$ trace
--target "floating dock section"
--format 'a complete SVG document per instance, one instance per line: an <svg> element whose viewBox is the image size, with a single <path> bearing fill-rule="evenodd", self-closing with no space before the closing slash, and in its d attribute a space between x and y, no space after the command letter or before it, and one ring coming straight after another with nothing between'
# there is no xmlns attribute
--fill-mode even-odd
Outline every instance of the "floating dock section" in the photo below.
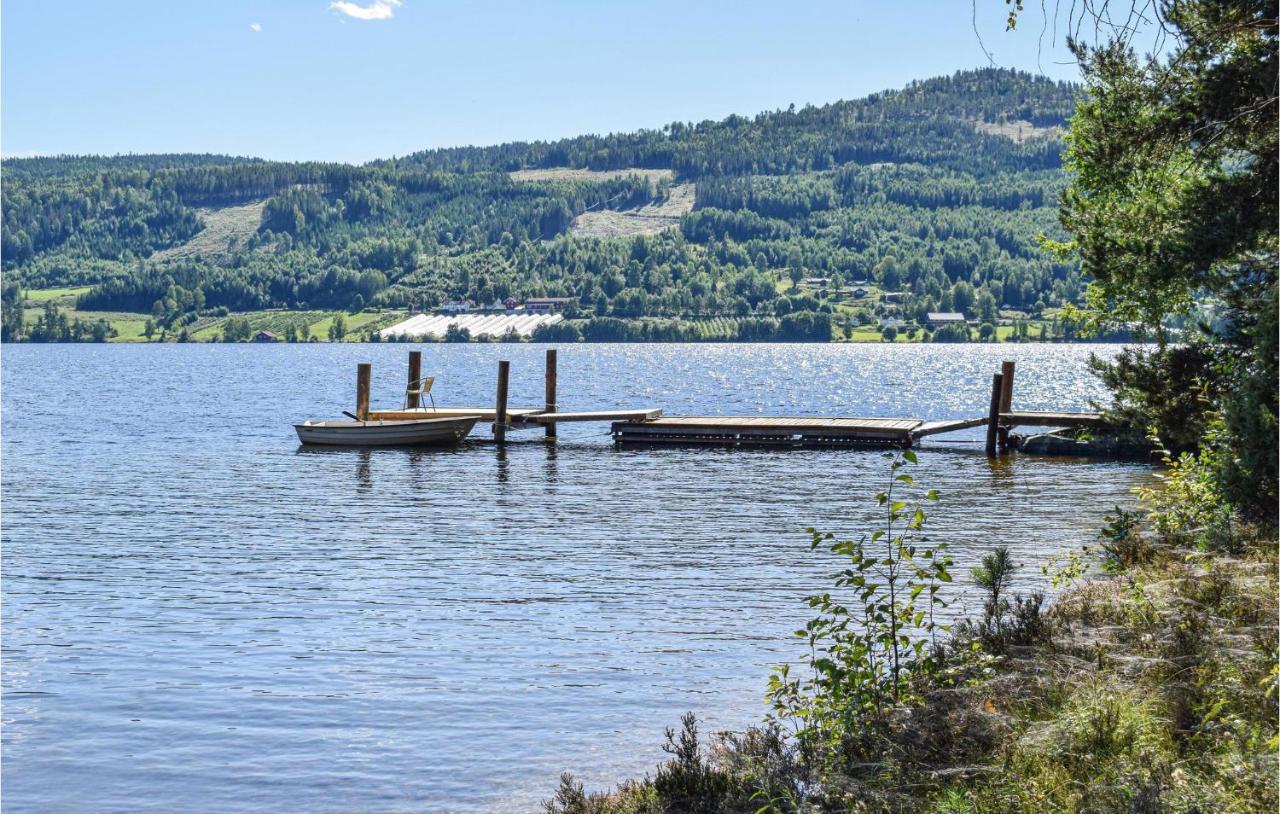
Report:
<svg viewBox="0 0 1280 814"><path fill-rule="evenodd" d="M620 444L676 444L730 446L810 447L840 447L865 446L909 447L913 439L912 432L925 422L915 419L791 417L680 416L641 421L617 421L612 424L613 439Z"/></svg>

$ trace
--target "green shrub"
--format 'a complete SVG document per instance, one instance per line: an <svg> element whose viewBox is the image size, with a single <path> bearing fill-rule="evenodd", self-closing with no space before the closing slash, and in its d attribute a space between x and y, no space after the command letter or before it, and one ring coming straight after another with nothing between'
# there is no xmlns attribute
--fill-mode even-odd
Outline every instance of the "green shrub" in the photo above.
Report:
<svg viewBox="0 0 1280 814"><path fill-rule="evenodd" d="M690 814L717 814L730 788L730 778L726 772L709 764L704 758L700 748L696 717L692 712L683 715L679 735L673 729L667 729L664 750L673 758L658 768L653 786L664 811L683 812Z"/></svg>
<svg viewBox="0 0 1280 814"><path fill-rule="evenodd" d="M768 693L774 719L788 724L809 752L839 750L851 743L874 739L888 709L911 699L915 680L941 672L937 634L948 630L936 618L946 604L939 591L951 578L945 543L929 548L919 539L927 517L918 500L913 504L901 499L903 491L916 490L912 476L900 470L917 459L909 449L891 460L889 486L875 496L883 514L882 526L856 540L837 540L833 534L810 529L812 549L823 546L847 562L847 567L833 575L835 590L808 597L807 604L819 613L795 634L808 645L807 674L793 676L789 664L778 667L770 677ZM933 502L938 496L935 490L918 493L916 497Z"/></svg>

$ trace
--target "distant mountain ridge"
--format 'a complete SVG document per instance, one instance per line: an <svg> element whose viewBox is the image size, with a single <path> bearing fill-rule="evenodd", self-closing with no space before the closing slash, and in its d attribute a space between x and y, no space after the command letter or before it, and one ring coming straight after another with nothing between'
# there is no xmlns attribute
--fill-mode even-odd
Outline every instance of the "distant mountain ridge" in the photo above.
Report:
<svg viewBox="0 0 1280 814"><path fill-rule="evenodd" d="M1037 236L1057 233L1056 198L1063 184L1060 137L1080 91L1076 86L1008 70L982 69L919 82L856 100L601 136L424 151L360 165L201 155L70 156L4 160L2 246L6 280L30 287L93 286L81 299L85 308L148 312L165 325L209 309L431 307L447 300L574 296L582 313L624 318L734 315L778 319L798 310L859 321L938 308L991 317L993 303L1030 312L1080 298L1079 269L1039 252ZM791 288L790 277L865 280L897 293L892 308L855 310ZM675 211L642 234L626 236L627 212ZM569 234L572 225L587 212L599 223L624 225L593 240ZM692 209L665 206L674 188Z"/></svg>
<svg viewBox="0 0 1280 814"><path fill-rule="evenodd" d="M827 138L806 146L807 167L792 162L786 171L808 171L829 168L812 164L829 158L834 165L855 160L873 149L859 138L879 140L885 119L899 122L930 122L955 124L959 133L979 122L1023 120L1042 128L1063 126L1071 114L1080 91L1077 84L1004 69L984 69L913 82L901 90L888 90L859 99L764 112L749 118L736 114L717 121L669 124L657 129L601 135L588 134L549 141L512 142L489 146L462 146L419 151L400 158L371 160L365 166L411 166L452 172L513 171L522 169L563 167L608 170L631 168L665 168L707 175L708 170L678 157L689 153L706 154L727 135L741 135L744 127L778 126L789 130L794 141L806 131L823 131ZM58 155L3 159L4 169L34 176L65 175L80 171L143 170L246 164L282 163L249 156L176 153L172 154ZM902 148L880 147L886 151L879 160L906 156ZM1016 161L1018 154L995 149L1003 158ZM817 156L818 146L829 148L828 156ZM729 162L710 162L722 168ZM987 151L1000 142L986 143Z"/></svg>
<svg viewBox="0 0 1280 814"><path fill-rule="evenodd" d="M1047 144L1024 148L976 131L974 123L1021 119L1039 127L1063 126L1071 114L1080 89L1077 85L1007 70L987 69L914 82L905 88L873 94L863 99L761 113L751 118L736 115L696 124L674 123L658 129L600 136L588 135L546 142L516 142L488 147L460 147L416 152L395 163L449 171L508 171L533 167L578 167L601 170L631 167L673 169L683 177L696 178L711 174L807 172L825 170L844 163L911 162L927 158L932 163L973 171L1040 169L1059 166L1057 148ZM940 154L927 148L931 139L954 140L956 149Z"/></svg>

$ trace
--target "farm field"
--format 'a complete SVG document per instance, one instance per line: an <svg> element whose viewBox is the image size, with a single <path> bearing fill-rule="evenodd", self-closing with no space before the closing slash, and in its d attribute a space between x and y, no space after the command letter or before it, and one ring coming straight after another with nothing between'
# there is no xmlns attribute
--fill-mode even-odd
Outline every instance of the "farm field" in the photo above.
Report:
<svg viewBox="0 0 1280 814"><path fill-rule="evenodd" d="M344 339L359 339L371 329L403 318L403 313L398 311L375 311L353 314L342 311L319 310L297 311L275 309L269 310L233 313L207 322L201 321L198 328L191 332L192 341L219 341L225 324L230 319L247 319L252 333L263 331L272 332L283 342L291 326L301 341L329 341L329 330L337 317L341 316L345 324Z"/></svg>
<svg viewBox="0 0 1280 814"><path fill-rule="evenodd" d="M261 331L271 332L284 342L291 329L300 341L329 342L329 330L340 315L345 323L344 341L361 341L372 331L388 327L404 320L407 314L399 310L374 310L354 313L332 310L297 310L275 309L230 313L224 316L201 316L184 325L174 325L166 331L155 329L149 341L145 334L145 328L152 315L139 312L81 310L75 309L75 300L86 288L52 288L24 291L27 301L23 316L29 325L43 315L47 304L53 302L70 323L78 320L87 323L106 320L115 334L108 341L115 342L170 341L174 341L185 328L189 342L221 342L225 325L229 319L247 319L251 334ZM742 317L725 316L683 320L696 329L697 342L739 341L738 326ZM855 326L847 338L837 325L833 342L877 343L885 341L879 327L874 325ZM997 342L1012 342L1015 329L1013 325L999 325L996 329ZM900 329L894 341L900 343L923 341L923 332L918 332L914 339L907 337L906 329ZM1029 339L1038 340L1044 326L1032 322ZM851 313L850 301L837 303L837 315ZM971 329L971 337L977 341L977 329Z"/></svg>
<svg viewBox="0 0 1280 814"><path fill-rule="evenodd" d="M93 323L101 319L107 321L115 335L110 337L109 342L134 342L159 341L162 334L167 342L174 340L185 327L189 341L214 342L221 340L223 326L230 319L247 319L251 332L269 331L283 340L291 326L299 334L316 341L329 341L329 330L335 319L341 314L347 328L343 339L358 340L369 332L403 319L404 312L383 310L352 313L332 310L292 310L276 309L230 313L225 316L202 316L185 325L175 325L166 331L156 328L150 341L145 334L145 328L152 315L140 312L81 310L75 308L75 299L88 288L52 288L25 291L24 322L32 324L44 315L47 304L51 302L57 306L59 314L69 322Z"/></svg>
<svg viewBox="0 0 1280 814"><path fill-rule="evenodd" d="M80 287L64 287L33 290L25 292L30 303L42 303L52 300L71 300L73 303L75 298L91 290L90 285Z"/></svg>

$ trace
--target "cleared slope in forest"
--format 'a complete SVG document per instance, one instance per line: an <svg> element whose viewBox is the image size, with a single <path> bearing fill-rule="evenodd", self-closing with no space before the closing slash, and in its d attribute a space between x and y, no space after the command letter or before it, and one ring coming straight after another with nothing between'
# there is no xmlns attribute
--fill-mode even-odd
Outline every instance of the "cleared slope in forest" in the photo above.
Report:
<svg viewBox="0 0 1280 814"><path fill-rule="evenodd" d="M156 252L151 257L155 260L181 259L199 256L211 259L231 254L245 243L258 229L266 202L262 200L234 206L197 209L198 214L205 227L186 243Z"/></svg>
<svg viewBox="0 0 1280 814"><path fill-rule="evenodd" d="M693 209L695 198L695 183L673 185L666 199L636 209L624 210L603 209L586 212L575 218L570 228L572 235L583 237L606 238L656 234L677 225L682 217Z"/></svg>

